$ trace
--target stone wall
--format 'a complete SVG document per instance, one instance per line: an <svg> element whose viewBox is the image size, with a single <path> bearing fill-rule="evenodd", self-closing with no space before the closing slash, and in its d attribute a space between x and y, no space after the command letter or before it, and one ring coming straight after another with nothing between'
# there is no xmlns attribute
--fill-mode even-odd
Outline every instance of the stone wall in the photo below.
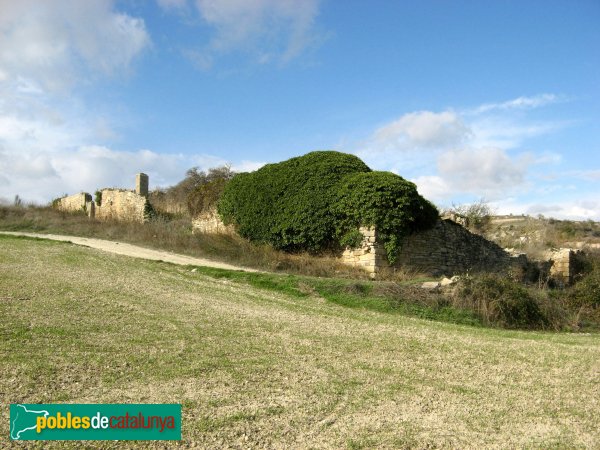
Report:
<svg viewBox="0 0 600 450"><path fill-rule="evenodd" d="M386 252L382 244L377 241L378 237L376 229L372 227L360 227L359 231L364 235L360 246L354 249L348 248L342 253L342 262L347 265L361 267L373 276L383 267L387 265Z"/></svg>
<svg viewBox="0 0 600 450"><path fill-rule="evenodd" d="M53 206L60 211L73 212L86 212L89 216L93 210L93 204L91 195L83 192L78 194L67 196L57 199Z"/></svg>
<svg viewBox="0 0 600 450"><path fill-rule="evenodd" d="M145 213L147 208L147 199L143 196L131 191L116 189L103 189L101 192L101 200L100 204L96 203L95 208L95 218L102 220L114 220L140 222L144 222L146 219Z"/></svg>
<svg viewBox="0 0 600 450"><path fill-rule="evenodd" d="M230 235L235 234L235 230L233 226L224 224L220 218L216 210L213 209L202 213L193 219L192 224L193 233L220 234L225 234Z"/></svg>
<svg viewBox="0 0 600 450"><path fill-rule="evenodd" d="M526 257L522 255L514 257L506 252L496 244L470 232L466 229L450 220L439 220L432 229L416 233L401 240L401 249L397 259L396 266L435 276L449 276L471 272L506 272L511 269L524 270L527 263ZM363 243L356 249L348 249L343 253L342 261L350 265L363 267L370 273L375 274L383 267L387 266L387 260L384 248L377 240L377 233L374 229L360 228L363 237Z"/></svg>
<svg viewBox="0 0 600 450"><path fill-rule="evenodd" d="M449 276L469 272L504 272L514 266L526 264L526 257L513 257L496 244L478 235L472 233L462 226L450 220L440 220L432 229L411 235L404 239L401 244L402 248L397 261L398 265L405 266L418 271L436 276L443 275Z"/></svg>
<svg viewBox="0 0 600 450"><path fill-rule="evenodd" d="M580 256L583 254L580 250L574 250L567 247L546 253L546 257L552 264L549 273L550 279L559 285L569 285L573 283L574 276L580 272L581 266Z"/></svg>
<svg viewBox="0 0 600 450"><path fill-rule="evenodd" d="M465 216L455 212L449 212L440 217L444 220L449 220L454 222L464 227L468 227L469 225L469 221L468 217Z"/></svg>

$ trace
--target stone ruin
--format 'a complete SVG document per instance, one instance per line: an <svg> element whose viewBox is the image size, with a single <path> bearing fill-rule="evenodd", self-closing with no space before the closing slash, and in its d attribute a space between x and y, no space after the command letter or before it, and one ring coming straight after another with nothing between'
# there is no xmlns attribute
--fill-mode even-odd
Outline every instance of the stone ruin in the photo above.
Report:
<svg viewBox="0 0 600 450"><path fill-rule="evenodd" d="M361 227L362 241L358 247L345 249L340 258L344 264L362 268L375 278L381 270L400 268L437 277L477 272L492 272L510 274L516 277L524 277L533 270L546 275L555 284L561 286L572 284L579 269L581 250L566 248L548 251L543 262L528 261L525 254L513 254L481 236L469 232L465 216L456 215L441 217L433 228L404 237L401 241L399 254L394 266L390 267L385 249L379 238L377 229L370 227ZM148 201L149 183L148 175L140 173L136 175L136 186L134 191L123 189L103 189L97 192L95 201L90 194L84 192L55 200L52 205L59 210L73 212L84 211L89 217L104 220L130 221L143 223L148 220L148 213L152 208ZM235 228L222 222L216 210L212 209L194 218L192 222L193 231L208 234L235 234Z"/></svg>
<svg viewBox="0 0 600 450"><path fill-rule="evenodd" d="M192 220L192 228L194 232L209 234L221 234L230 235L235 234L235 230L233 226L224 224L215 209L209 210L201 213Z"/></svg>
<svg viewBox="0 0 600 450"><path fill-rule="evenodd" d="M363 268L375 279L380 271L387 269L402 268L415 272L437 277L459 275L467 273L486 272L502 273L517 278L525 279L531 273L547 273L548 278L555 284L561 286L571 284L577 271L579 251L568 249L561 249L549 252L545 262L529 261L525 254L513 254L481 236L470 232L466 227L465 217L459 216L440 218L433 228L404 237L401 242L400 252L394 266L390 267L385 249L379 238L378 231L372 227L361 227L359 230L363 236L361 244L356 248L346 248L341 255L341 261L346 265ZM195 217L192 223L194 232L213 234L235 234L235 228L224 225L215 209Z"/></svg>
<svg viewBox="0 0 600 450"><path fill-rule="evenodd" d="M437 277L477 272L492 272L510 274L523 277L533 269L538 272L546 273L549 280L560 286L572 284L579 268L582 251L568 248L557 249L546 253L544 262L528 261L526 254L513 254L481 236L467 230L468 223L466 217L456 214L442 217L433 228L404 237L401 242L399 255L393 267L388 264L386 251L378 236L378 231L372 227L361 227L362 243L356 248L346 248L340 258L344 264L362 268L375 278L380 271L387 268L400 268ZM55 200L52 205L59 210L71 212L85 212L89 217L104 220L130 221L143 223L148 220L148 213L152 208L148 200L149 176L140 172L136 177L136 186L134 191L123 189L103 189L97 192L95 201L90 194L84 192ZM235 234L235 228L222 222L216 210L212 209L194 218L192 222L193 231L208 234Z"/></svg>
<svg viewBox="0 0 600 450"><path fill-rule="evenodd" d="M508 274L516 278L525 279L532 274L537 274L558 286L571 285L580 269L582 251L568 248L555 249L546 253L544 261L530 261L524 253L514 254L481 236L470 232L460 223L454 222L453 218L441 218L432 229L413 234L402 239L400 253L392 269L400 267L416 272L436 277L478 272L490 272ZM385 248L378 240L377 229L361 227L360 231L363 236L361 244L355 249L347 248L342 255L342 261L347 265L361 267L375 278L378 272L385 268L389 268Z"/></svg>
<svg viewBox="0 0 600 450"><path fill-rule="evenodd" d="M581 269L581 256L583 255L583 251L579 249L563 248L549 251L544 256L551 265L549 271L549 278L551 279L560 286L569 285L573 283L575 276L579 274Z"/></svg>
<svg viewBox="0 0 600 450"><path fill-rule="evenodd" d="M148 218L148 212L152 209L148 200L149 176L143 173L136 174L136 186L134 191L124 189L108 188L97 191L96 200L88 193L83 192L78 194L63 197L54 201L52 206L59 210L70 212L78 212L83 211L91 218L95 218L101 220L114 220L136 222L144 223Z"/></svg>
<svg viewBox="0 0 600 450"><path fill-rule="evenodd" d="M470 232L461 225L449 219L440 219L433 228L404 237L401 241L399 254L393 267L400 267L416 272L438 277L475 272L520 272L525 270L528 261L524 255L512 256L496 244ZM385 268L389 268L385 247L379 242L377 229L361 227L360 231L363 236L362 243L356 248L347 248L342 255L342 261L348 265L361 267L375 277L378 272Z"/></svg>

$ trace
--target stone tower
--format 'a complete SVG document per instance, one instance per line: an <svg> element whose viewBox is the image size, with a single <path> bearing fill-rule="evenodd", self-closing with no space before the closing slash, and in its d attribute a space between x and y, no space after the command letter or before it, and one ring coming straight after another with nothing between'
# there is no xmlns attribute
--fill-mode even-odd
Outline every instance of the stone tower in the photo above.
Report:
<svg viewBox="0 0 600 450"><path fill-rule="evenodd" d="M140 195L146 197L148 196L149 178L147 174L142 173L138 173L136 176L136 185L135 192Z"/></svg>

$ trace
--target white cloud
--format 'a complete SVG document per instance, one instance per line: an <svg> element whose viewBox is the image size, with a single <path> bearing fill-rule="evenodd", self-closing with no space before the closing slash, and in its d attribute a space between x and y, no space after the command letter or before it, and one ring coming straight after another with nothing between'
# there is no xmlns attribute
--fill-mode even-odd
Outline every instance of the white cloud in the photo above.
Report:
<svg viewBox="0 0 600 450"><path fill-rule="evenodd" d="M150 188L163 187L175 184L183 178L187 169L196 166L203 170L227 164L222 158L209 155L198 155L166 154L154 152L150 150L121 151L95 145L89 145L67 150L55 149L51 151L12 151L0 150L0 197L11 199L18 195L27 201L45 203L58 196L84 191L93 193L97 188L112 187L134 188L134 175L139 172L146 172L150 177ZM232 169L239 172L255 170L264 164L247 160L232 165Z"/></svg>
<svg viewBox="0 0 600 450"><path fill-rule="evenodd" d="M517 161L510 158L501 148L484 148L472 149L468 148L460 150L453 150L440 155L437 162L438 171L443 179L450 183L454 189L475 194L486 197L496 196L501 193L521 186L524 182L527 168L523 161Z"/></svg>
<svg viewBox="0 0 600 450"><path fill-rule="evenodd" d="M29 118L23 118L18 115L0 110L0 149L8 150L17 152L21 151L38 152L52 151L54 149L69 148L76 144L83 136L86 133L74 123L67 122L55 123L51 120L45 120L42 114L38 113Z"/></svg>
<svg viewBox="0 0 600 450"><path fill-rule="evenodd" d="M427 198L437 202L444 202L454 197L464 197L465 195L476 198L495 199L524 188L526 184L526 175L529 162L525 156L512 158L503 150L496 148L464 148L443 152L437 156L437 174L420 176L415 177L412 181L416 183L420 193Z"/></svg>
<svg viewBox="0 0 600 450"><path fill-rule="evenodd" d="M203 51L188 49L182 50L182 55L188 59L196 68L202 71L207 71L212 68L214 63L214 59L211 53L207 51Z"/></svg>
<svg viewBox="0 0 600 450"><path fill-rule="evenodd" d="M567 220L591 220L600 221L600 202L596 199L574 199L571 201L565 201L548 203L532 202L523 202L513 199L490 203L499 214L524 214L534 216L541 214L546 217Z"/></svg>
<svg viewBox="0 0 600 450"><path fill-rule="evenodd" d="M584 170L580 171L576 171L574 174L576 177L585 179L589 181L600 181L600 170Z"/></svg>
<svg viewBox="0 0 600 450"><path fill-rule="evenodd" d="M111 138L114 134L106 121L84 114L76 107L63 107L59 119L53 114L54 110L44 111L37 102L28 95L11 98L10 105L12 109L0 106L0 197L12 202L16 194L25 200L43 203L63 194L84 191L92 192L101 187L132 187L135 173L143 171L151 176L151 187L172 185L183 179L187 169L197 165L203 170L228 163L223 158L207 155L161 154L150 150L122 151L92 144L100 138ZM243 160L239 166L233 165L234 170L249 170L262 164ZM19 102L26 102L24 110L14 107Z"/></svg>
<svg viewBox="0 0 600 450"><path fill-rule="evenodd" d="M133 152L125 151L117 151L101 146L84 146L73 152L61 152L53 155L53 164L60 176L69 185L69 192L76 191L86 187L91 190L101 187L117 186L115 187L132 187L134 181L133 174L140 172L148 173L152 178L151 182L154 186L177 181L183 176L184 156L177 154L161 154L148 150L141 150Z"/></svg>
<svg viewBox="0 0 600 450"><path fill-rule="evenodd" d="M213 66L216 57L235 52L241 52L250 54L255 63L264 64L271 62L286 63L297 57L308 48L317 45L324 37L315 30L315 19L318 14L320 0L195 0L195 6L202 20L213 29L212 39L201 48L183 50L184 56L188 57L199 69L208 70ZM159 0L159 4L168 9L185 6L185 2L174 0Z"/></svg>
<svg viewBox="0 0 600 450"><path fill-rule="evenodd" d="M162 8L166 10L181 9L185 8L187 5L187 0L157 0L158 5Z"/></svg>
<svg viewBox="0 0 600 450"><path fill-rule="evenodd" d="M460 144L469 136L470 130L456 113L449 111L438 113L427 111L421 111L406 114L395 120L377 129L374 133L368 146L373 148L377 151L408 151L418 149L438 149L451 147Z"/></svg>
<svg viewBox="0 0 600 450"><path fill-rule="evenodd" d="M150 150L122 151L103 146L85 144L95 140L97 130L89 126L90 121L78 122L70 120L55 124L39 120L31 120L0 114L0 197L12 200L16 194L27 201L43 203L63 194L84 191L92 192L101 187L132 187L134 174L142 171L150 175L152 187L173 185L183 178L187 169L196 165L203 170L228 163L222 158L210 155L190 155L157 153ZM254 170L264 164L250 161L243 161L232 166L235 171Z"/></svg>
<svg viewBox="0 0 600 450"><path fill-rule="evenodd" d="M489 103L481 105L468 112L474 114L481 114L496 110L504 111L518 109L531 109L541 107L564 100L563 98L554 94L546 94L548 93L535 96L526 97L525 95L508 101L497 103Z"/></svg>
<svg viewBox="0 0 600 450"><path fill-rule="evenodd" d="M531 159L533 164L546 165L558 165L562 163L563 159L562 155L554 152L544 152L537 155L532 155Z"/></svg>
<svg viewBox="0 0 600 450"><path fill-rule="evenodd" d="M236 172L250 172L258 170L260 168L266 164L265 162L260 162L244 160L239 163L232 166L232 169Z"/></svg>
<svg viewBox="0 0 600 450"><path fill-rule="evenodd" d="M84 190L93 192L97 188L114 186L132 187L135 173L143 171L153 175L153 184L176 181L183 177L183 172L180 155L162 155L146 150L131 152L115 151L101 146L85 146L76 149L41 152L30 151L10 152L6 151L0 152L0 170L5 176L5 182L0 188L0 196L11 198L18 194L22 198L43 203L65 193L74 193Z"/></svg>
<svg viewBox="0 0 600 450"><path fill-rule="evenodd" d="M535 137L553 133L565 127L567 122L534 122L523 120L518 121L511 117L501 117L495 116L473 121L470 125L472 133L471 145L478 147L489 146L507 149L519 147L527 140Z"/></svg>
<svg viewBox="0 0 600 450"><path fill-rule="evenodd" d="M420 194L426 198L435 201L443 201L455 193L448 184L442 177L435 175L431 175L427 176L420 176L410 180L415 183Z"/></svg>
<svg viewBox="0 0 600 450"><path fill-rule="evenodd" d="M74 2L67 0L40 1L32 0L0 0L0 83L18 79L27 80L28 86L38 90L59 91L67 88L81 77L93 79L96 72L111 75L128 69L131 63L151 42L143 20L113 10L113 0L87 0L83 2Z"/></svg>
<svg viewBox="0 0 600 450"><path fill-rule="evenodd" d="M572 124L567 121L533 121L501 113L514 109L529 109L546 105L558 101L563 98L554 94L543 94L538 96L522 97L502 103L491 103L482 105L474 109L460 112L449 110L441 112L427 111L419 111L407 113L392 121L377 128L369 138L363 142L363 154L374 153L420 152L424 150L441 150L468 146L473 148L482 147L498 147L506 150L519 147L528 139L556 132ZM482 112L496 113L479 116Z"/></svg>

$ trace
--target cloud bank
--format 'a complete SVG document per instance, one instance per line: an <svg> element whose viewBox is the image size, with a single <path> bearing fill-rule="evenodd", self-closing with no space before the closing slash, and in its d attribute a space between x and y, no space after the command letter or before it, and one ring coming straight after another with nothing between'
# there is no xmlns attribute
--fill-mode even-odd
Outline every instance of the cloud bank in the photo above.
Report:
<svg viewBox="0 0 600 450"><path fill-rule="evenodd" d="M529 147L535 138L549 136L569 126L569 123L528 118L527 111L548 106L564 100L564 96L553 94L542 94L536 96L520 97L502 102L488 103L467 110L425 111L409 112L376 128L366 140L359 144L356 153L367 161L374 168L392 170L414 181L423 195L441 205L484 198L500 207L507 198L522 198L520 203L509 203L515 213L544 213L541 203L526 201L533 194L550 196L564 191L544 168L562 163L562 154ZM554 200L550 211L558 217L581 219L593 217L600 218L600 204L595 201L577 199L564 205ZM586 170L571 175L577 179L593 182L600 180L597 170ZM513 111L521 111L517 116Z"/></svg>

